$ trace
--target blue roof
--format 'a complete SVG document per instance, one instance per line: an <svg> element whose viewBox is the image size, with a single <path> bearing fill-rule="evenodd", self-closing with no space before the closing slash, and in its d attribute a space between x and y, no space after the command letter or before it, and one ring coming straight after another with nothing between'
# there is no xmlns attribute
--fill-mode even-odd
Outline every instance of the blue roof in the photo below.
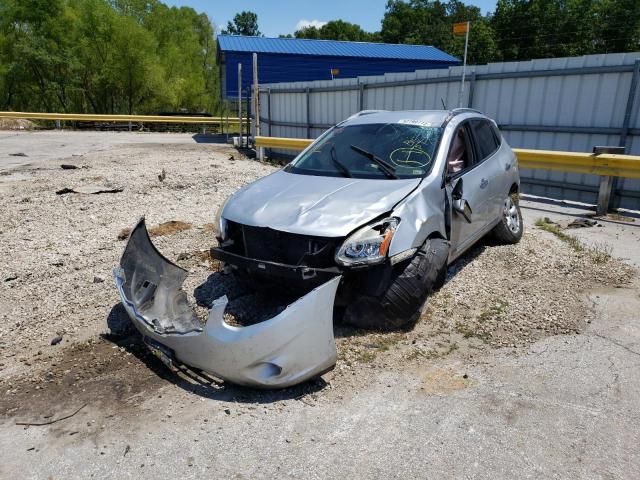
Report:
<svg viewBox="0 0 640 480"><path fill-rule="evenodd" d="M324 56L373 58L386 59L417 60L445 62L459 63L458 59L432 46L341 41L286 38L276 38L227 35L219 35L217 39L220 50L225 51L286 54Z"/></svg>

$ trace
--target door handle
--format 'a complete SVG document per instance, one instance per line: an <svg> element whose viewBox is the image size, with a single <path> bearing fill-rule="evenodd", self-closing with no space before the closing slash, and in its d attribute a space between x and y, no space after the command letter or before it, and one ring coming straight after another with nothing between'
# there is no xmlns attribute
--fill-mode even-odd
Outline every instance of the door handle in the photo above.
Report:
<svg viewBox="0 0 640 480"><path fill-rule="evenodd" d="M480 184L480 188L483 189L488 185L489 181L484 178L482 178Z"/></svg>

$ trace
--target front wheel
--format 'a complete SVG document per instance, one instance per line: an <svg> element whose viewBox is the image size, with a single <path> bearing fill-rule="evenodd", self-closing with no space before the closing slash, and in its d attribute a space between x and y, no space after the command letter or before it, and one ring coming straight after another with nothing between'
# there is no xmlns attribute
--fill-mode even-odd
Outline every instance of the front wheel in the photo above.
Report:
<svg viewBox="0 0 640 480"><path fill-rule="evenodd" d="M494 235L501 243L510 244L518 243L522 237L523 233L523 221L521 211L518 202L518 197L517 193L512 193L507 196L504 202L501 217L499 222L493 230Z"/></svg>
<svg viewBox="0 0 640 480"><path fill-rule="evenodd" d="M449 246L448 242L442 239L436 238L428 240L405 267L395 273L387 290L380 297L361 295L345 309L344 322L361 328L383 330L393 330L407 328L414 324L419 317L423 304L431 291L443 285L446 274Z"/></svg>

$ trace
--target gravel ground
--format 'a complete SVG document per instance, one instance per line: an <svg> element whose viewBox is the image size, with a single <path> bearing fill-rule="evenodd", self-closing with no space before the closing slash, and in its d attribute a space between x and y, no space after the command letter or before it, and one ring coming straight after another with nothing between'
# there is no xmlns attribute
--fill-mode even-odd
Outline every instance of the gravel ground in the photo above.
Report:
<svg viewBox="0 0 640 480"><path fill-rule="evenodd" d="M174 376L133 337L117 340L104 335L107 315L119 302L110 276L126 242L117 238L143 215L158 234L153 240L159 249L191 272L184 289L191 295L216 269L205 253L213 241L210 222L223 199L242 185L273 171L275 167L248 160L224 145L152 142L161 136L148 135L145 144L124 145L0 171L3 221L0 227L0 426L0 447L8 456L0 465L0 478L90 478L178 476L188 478L211 476L242 478L326 478L331 477L384 478L638 478L637 435L640 419L637 410L638 289L634 269L610 257L597 245L587 248L532 226L517 246L501 246L486 239L450 267L446 285L430 298L419 322L411 331L391 333L364 332L336 324L339 358L336 368L318 380L275 392L244 389L185 372ZM55 195L63 187L77 190L122 189L121 193ZM15 425L19 421L47 423L77 412L70 418L44 426ZM595 231L615 242L617 237L608 227ZM60 164L72 164L80 168L62 170ZM59 345L49 345L55 336L63 337ZM589 229L575 233L585 238Z"/></svg>
<svg viewBox="0 0 640 480"><path fill-rule="evenodd" d="M143 388L134 380L146 366L138 362L132 369L131 355L145 359L146 352L131 343L118 348L98 335L105 331L105 318L119 301L111 280L111 268L116 265L125 243L117 238L144 214L150 226L172 221L186 222L174 231L163 226L153 241L168 258L177 260L191 272L184 289L190 294L208 278L214 265L207 260L206 250L214 241L210 223L221 201L241 186L274 170L273 166L248 160L225 145L171 144L124 145L35 167L28 166L2 171L0 182L5 208L0 234L0 251L3 261L0 289L0 343L4 353L0 368L0 379L10 387L3 389L16 398L5 404L5 412L14 411L21 395L32 395L32 386L45 382L41 392L46 399L49 390L72 386L86 392L89 401L101 382L89 388L82 381L94 382L96 376L120 373L119 384L130 391ZM519 245L505 247L485 240L449 268L447 285L431 297L420 321L412 331L387 334L360 331L338 325L336 331L339 354L337 369L327 377L347 392L349 385L367 382L367 372L379 368L404 369L408 364L451 355L471 359L490 348L522 346L548 335L580 332L592 318L584 293L595 286L622 285L631 278L633 270L613 259L601 258L588 249L577 249L551 239L548 232L529 230ZM87 194L81 193L55 194L66 187L77 191L123 189L118 193ZM49 345L55 336L63 337L60 345ZM60 164L73 164L77 169L61 169Z"/></svg>
<svg viewBox="0 0 640 480"><path fill-rule="evenodd" d="M0 193L3 199L3 221L0 227L0 256L3 260L0 270L0 340L4 353L1 378L17 372L17 361L28 367L34 353L48 354L61 349L48 346L56 334L63 337L62 346L94 337L105 328L105 318L118 300L110 270L117 264L125 243L117 238L122 230L133 226L139 217L145 216L150 227L167 221L178 220L191 224L193 228L171 235L155 237L154 242L170 258L186 257L180 263L193 271L185 287L190 291L207 278L210 266L196 255L216 242L209 226L218 207L225 198L247 182L272 172L274 167L245 159L227 146L191 144L147 144L119 147L49 163L44 166L2 170L0 174ZM56 195L62 188L81 189L122 189L122 193ZM80 168L63 170L60 164L70 164ZM161 183L157 177L164 171L167 177Z"/></svg>

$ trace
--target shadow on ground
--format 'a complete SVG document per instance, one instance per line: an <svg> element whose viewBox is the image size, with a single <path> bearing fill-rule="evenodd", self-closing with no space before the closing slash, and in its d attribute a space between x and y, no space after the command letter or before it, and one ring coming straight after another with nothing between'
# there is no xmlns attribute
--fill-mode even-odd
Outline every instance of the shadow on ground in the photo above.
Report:
<svg viewBox="0 0 640 480"><path fill-rule="evenodd" d="M300 399L306 395L320 391L326 387L327 383L319 377L293 387L276 390L261 390L238 386L214 377L198 369L177 362L173 365L178 371L172 372L165 364L147 349L140 334L135 331L125 335L118 335L104 334L103 338L122 348L132 355L140 362L140 366L154 373L157 377L193 394L209 399L241 403L270 403L290 399ZM125 310L120 302L111 308L110 317L128 318Z"/></svg>

